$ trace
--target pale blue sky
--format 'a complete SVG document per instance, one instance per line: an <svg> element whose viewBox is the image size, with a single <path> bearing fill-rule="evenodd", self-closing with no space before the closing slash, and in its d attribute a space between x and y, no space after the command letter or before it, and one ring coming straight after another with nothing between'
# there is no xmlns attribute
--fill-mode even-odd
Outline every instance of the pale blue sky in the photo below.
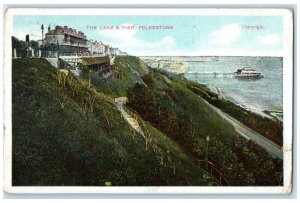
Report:
<svg viewBox="0 0 300 203"><path fill-rule="evenodd" d="M14 35L24 40L26 34L31 34L32 39L41 39L41 24L44 24L45 32L50 23L52 29L56 25L65 25L84 32L88 38L101 41L114 47L118 47L122 50L134 55L280 55L283 50L283 44L282 40L283 32L283 22L281 16L59 16L55 15L51 16L27 16L14 16ZM100 30L99 26L111 25L114 26L128 24L138 27L142 25L149 26L161 26L166 25L175 27L171 30L116 30L116 29L108 31ZM245 29L245 26L255 26L260 25L264 29ZM92 25L98 26L98 30L91 30L86 27Z"/></svg>

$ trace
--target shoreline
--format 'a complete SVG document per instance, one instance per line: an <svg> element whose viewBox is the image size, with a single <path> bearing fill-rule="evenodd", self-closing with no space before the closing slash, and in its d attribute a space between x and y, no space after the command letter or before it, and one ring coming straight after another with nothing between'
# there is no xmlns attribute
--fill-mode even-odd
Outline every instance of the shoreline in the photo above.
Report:
<svg viewBox="0 0 300 203"><path fill-rule="evenodd" d="M246 110L267 118L272 119L276 118L282 121L282 117L283 111L281 110L269 108L264 108L256 106L248 101L242 98L238 98L236 95L226 92L224 92L221 88L212 86L208 86L208 87L212 92L217 94L219 98L220 98L231 101L232 102L237 105ZM197 82L200 84L202 83Z"/></svg>
<svg viewBox="0 0 300 203"><path fill-rule="evenodd" d="M283 106L271 108L273 107L268 108L260 106L258 106L250 102L245 99L231 93L225 91L218 87L216 87L206 84L204 84L208 87L210 91L218 95L218 98L224 99L232 102L241 108L266 118L273 119L277 119L281 121L283 121L283 114L282 107ZM189 70L189 66L187 62L188 61L181 61L176 59L174 60L170 59L166 59L156 58L156 60L152 57L148 57L150 58L144 58L142 59L144 63L148 65L152 68L160 70L165 70L171 73L176 74L184 74L188 72ZM191 80L185 76L186 79L192 81L202 84L201 82L197 81ZM171 69L170 65L176 65L172 67ZM164 63L167 62L166 64Z"/></svg>

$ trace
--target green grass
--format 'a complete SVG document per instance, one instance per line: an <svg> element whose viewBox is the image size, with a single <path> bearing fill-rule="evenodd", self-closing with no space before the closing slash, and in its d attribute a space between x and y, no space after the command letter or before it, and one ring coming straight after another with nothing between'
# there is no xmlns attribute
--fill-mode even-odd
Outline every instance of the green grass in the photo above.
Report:
<svg viewBox="0 0 300 203"><path fill-rule="evenodd" d="M143 119L149 122L159 130L167 135L174 141L178 143L182 146L191 154L199 160L209 159L227 179L231 185L276 185L280 183L280 174L282 171L282 163L279 159L274 159L263 150L250 141L247 141L236 133L232 125L227 122L204 101L202 97L200 97L187 87L188 80L179 77L174 80L166 80L160 71L155 71L143 76L144 81L148 86L136 84L133 88L128 90L129 106L135 110L141 115ZM247 150L241 152L241 148ZM265 164L261 160L265 160ZM259 169L256 164L259 164Z"/></svg>
<svg viewBox="0 0 300 203"><path fill-rule="evenodd" d="M205 97L216 98L210 91L202 91L203 95L196 94L192 89L188 87L189 81L179 76L166 78L164 74L158 71L148 70L141 60L136 57L116 57L115 67L123 71L122 79L115 78L109 81L101 81L96 75L92 75L92 88L88 88L88 76L84 70L81 78L64 74L59 72L46 61L41 59L21 59L13 60L13 179L13 185L81 185L94 186L139 185L151 186L164 185L217 185L216 174L210 175L210 171L197 161L208 159L226 177L231 185L276 185L281 184L282 162L269 156L268 153L253 143L237 135L234 128L209 107L204 101ZM129 107L137 111L149 138L147 145L145 139L131 128L122 117L120 113L111 103L111 98L121 96L129 96ZM207 90L205 86L198 84L202 89Z"/></svg>
<svg viewBox="0 0 300 203"><path fill-rule="evenodd" d="M87 82L77 78L71 75L67 76L59 72L46 61L41 59L15 59L13 63L13 81L12 85L13 93L12 123L13 127L12 135L13 143L13 162L12 181L14 186L45 186L82 185L86 186L127 185L215 185L216 183L204 170L196 165L196 159L177 143L170 139L163 133L146 122L146 128L157 142L157 147L150 145L149 149L145 150L145 141L142 136L135 133L122 117L118 110L94 90L87 87ZM163 155L164 162L160 163Z"/></svg>
<svg viewBox="0 0 300 203"><path fill-rule="evenodd" d="M147 74L149 72L149 68L144 64L142 60L135 56L125 56L127 57L121 56L116 56L115 61L115 66L120 67L126 67L126 65L130 66L132 69L136 71L141 75Z"/></svg>
<svg viewBox="0 0 300 203"><path fill-rule="evenodd" d="M195 93L199 95L213 105L217 107L243 123L251 128L280 146L282 146L283 142L283 126L281 121L277 119L271 119L263 117L250 111L248 111L228 100L218 98L218 95L210 91L209 88L204 85L199 84L195 82L187 81L187 87Z"/></svg>

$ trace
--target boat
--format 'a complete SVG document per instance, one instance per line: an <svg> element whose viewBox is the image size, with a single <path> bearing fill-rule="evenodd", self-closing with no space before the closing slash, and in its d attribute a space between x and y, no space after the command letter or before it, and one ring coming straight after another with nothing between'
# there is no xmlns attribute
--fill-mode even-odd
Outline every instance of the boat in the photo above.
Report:
<svg viewBox="0 0 300 203"><path fill-rule="evenodd" d="M253 68L249 67L245 67L241 69L237 69L236 73L235 71L234 74L234 75L236 78L249 79L263 78L264 76L259 72Z"/></svg>

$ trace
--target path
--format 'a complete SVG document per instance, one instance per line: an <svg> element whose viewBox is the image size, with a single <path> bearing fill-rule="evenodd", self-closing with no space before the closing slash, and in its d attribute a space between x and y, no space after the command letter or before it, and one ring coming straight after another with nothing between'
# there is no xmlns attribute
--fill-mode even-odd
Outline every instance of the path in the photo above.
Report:
<svg viewBox="0 0 300 203"><path fill-rule="evenodd" d="M145 138L144 132L143 132L141 127L135 118L134 118L125 111L124 104L126 104L127 100L128 100L127 97L119 97L114 100L116 105L116 106L121 113L122 115L132 128L140 134Z"/></svg>
<svg viewBox="0 0 300 203"><path fill-rule="evenodd" d="M136 119L131 116L131 115L127 113L124 106L128 100L127 97L119 97L114 99L115 104L118 109L121 113L122 115L132 128L144 137L146 141L146 150L147 148L147 142L148 144L145 134ZM207 165L204 166L209 167L208 174L210 173L211 176L215 178L216 182L217 182L221 185L230 185L226 178L223 175L212 163L206 160L199 160L199 164L201 161L203 162ZM219 175L217 176L212 174L212 170L213 171Z"/></svg>
<svg viewBox="0 0 300 203"><path fill-rule="evenodd" d="M270 153L272 155L282 160L283 158L283 152L282 148L270 140L256 132L251 129L242 123L222 111L214 106L210 104L207 101L203 100L224 119L233 125L235 129L239 134L247 139L250 139Z"/></svg>

